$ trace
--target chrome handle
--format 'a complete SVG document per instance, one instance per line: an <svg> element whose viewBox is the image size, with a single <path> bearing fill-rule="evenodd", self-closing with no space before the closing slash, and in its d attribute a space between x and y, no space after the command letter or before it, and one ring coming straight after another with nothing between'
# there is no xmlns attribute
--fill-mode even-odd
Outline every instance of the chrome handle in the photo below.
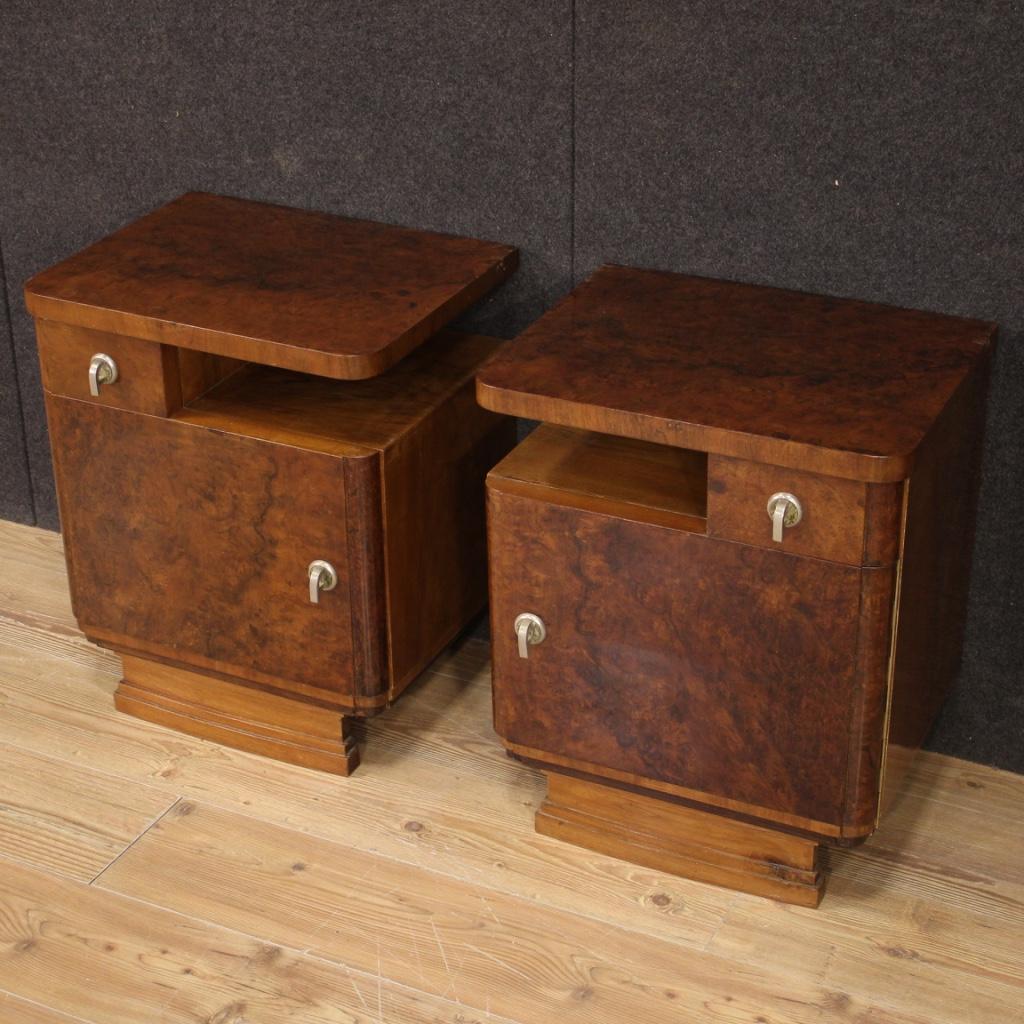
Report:
<svg viewBox="0 0 1024 1024"><path fill-rule="evenodd" d="M528 647L542 643L546 637L546 628L540 617L532 613L522 613L514 620L514 629L517 640L519 658L528 659Z"/></svg>
<svg viewBox="0 0 1024 1024"><path fill-rule="evenodd" d="M801 503L793 494L786 492L777 492L770 497L767 504L767 510L772 522L772 538L774 543L782 543L784 528L790 528L795 526L801 521L803 513Z"/></svg>
<svg viewBox="0 0 1024 1024"><path fill-rule="evenodd" d="M104 353L97 353L91 358L88 373L90 394L94 397L99 397L101 384L114 384L118 379L118 368L113 358Z"/></svg>
<svg viewBox="0 0 1024 1024"><path fill-rule="evenodd" d="M308 566L309 592L309 599L311 603L318 604L320 591L330 591L337 585L338 579L337 572L331 564L323 560L315 560Z"/></svg>

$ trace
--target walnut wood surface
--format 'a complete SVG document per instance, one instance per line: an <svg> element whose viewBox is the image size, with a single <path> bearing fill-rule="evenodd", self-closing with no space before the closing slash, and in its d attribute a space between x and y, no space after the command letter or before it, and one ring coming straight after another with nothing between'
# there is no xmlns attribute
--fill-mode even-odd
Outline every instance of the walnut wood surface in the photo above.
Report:
<svg viewBox="0 0 1024 1024"><path fill-rule="evenodd" d="M29 280L25 300L35 316L222 355L342 379L363 378L383 372L512 273L517 263L516 251L509 246L201 193L188 193Z"/></svg>
<svg viewBox="0 0 1024 1024"><path fill-rule="evenodd" d="M164 419L126 417L99 406L50 396L51 424L76 606L81 625L92 639L127 655L143 655L165 665L186 664L228 684L241 679L261 689L357 714L374 713L395 697L481 608L487 595L483 481L486 473L515 443L514 422L479 408L473 397L473 374L499 343L494 339L446 331L391 371L369 381L335 381L166 348L189 358L169 375L201 396ZM307 602L306 566L316 556L331 560L342 579L316 609ZM60 327L55 359L90 331ZM151 342L124 339L148 352L160 349ZM205 385L229 374L204 394Z"/></svg>
<svg viewBox="0 0 1024 1024"><path fill-rule="evenodd" d="M44 390L50 393L154 415L168 415L202 395L245 365L240 361L196 351L68 324L40 319L35 323ZM101 352L111 356L118 367L118 381L101 386L99 398L89 394L88 369L93 355Z"/></svg>
<svg viewBox="0 0 1024 1024"><path fill-rule="evenodd" d="M825 838L854 839L873 830L877 805L894 569L861 569L632 522L503 493L501 480L491 477L488 488L496 729L512 750L525 747L541 762L550 751L561 764L594 774L606 769L643 787L648 779L726 809L740 805L765 820L796 824ZM548 638L520 660L512 626L517 613L536 613L546 622Z"/></svg>
<svg viewBox="0 0 1024 1024"><path fill-rule="evenodd" d="M892 564L897 558L902 490L901 484L870 484L720 456L711 456L708 461L708 535L779 550L856 565ZM784 529L781 544L773 541L771 518L766 508L769 497L778 492L791 492L801 502L802 516L797 525ZM879 491L891 491L885 495L870 493Z"/></svg>
<svg viewBox="0 0 1024 1024"><path fill-rule="evenodd" d="M157 343L40 319L36 328L43 387L48 392L110 407L157 415L167 415L179 407L182 401L181 380L175 349ZM118 381L101 385L99 398L90 395L88 377L89 365L93 355L103 352L113 358L118 368Z"/></svg>
<svg viewBox="0 0 1024 1024"><path fill-rule="evenodd" d="M383 518L383 480L380 460L373 458L347 458L341 461L346 505L347 579L339 579L339 586L347 587L350 601L352 651L352 704L371 713L385 702L380 698L389 696L393 688L389 660L387 584Z"/></svg>
<svg viewBox="0 0 1024 1024"><path fill-rule="evenodd" d="M287 436L300 439L303 446L331 452L386 449L416 427L424 418L472 381L479 368L502 345L498 339L445 329L386 373L368 380L338 381L266 366L248 365L178 412L178 419L271 440ZM481 419L491 424L508 419L486 412Z"/></svg>
<svg viewBox="0 0 1024 1024"><path fill-rule="evenodd" d="M350 460L194 427L183 423L51 396L48 401L68 549L72 552L76 612L83 628L121 636L129 648L134 638L164 646L185 664L195 657L236 666L240 676L248 669L274 673L286 689L290 679L351 702L354 698L344 464ZM308 599L307 565L317 557L331 561L341 582L315 606ZM376 691L386 689L386 678L376 680Z"/></svg>
<svg viewBox="0 0 1024 1024"><path fill-rule="evenodd" d="M515 420L485 411L476 403L472 379L468 380L383 452L384 500L384 542L386 558L388 633L391 656L391 687L388 699L394 699L428 663L484 606L487 598L487 551L484 484L487 473L516 443Z"/></svg>
<svg viewBox="0 0 1024 1024"><path fill-rule="evenodd" d="M177 356L182 404L186 404L200 397L227 377L243 368L247 364L243 361L189 349L179 348L173 350Z"/></svg>
<svg viewBox="0 0 1024 1024"><path fill-rule="evenodd" d="M556 501L577 502L627 518L658 519L650 515L651 510L667 512L688 520L700 520L692 526L703 531L707 505L708 461L704 453L586 431L542 424L517 446L493 471L495 477L532 485L530 493Z"/></svg>
<svg viewBox="0 0 1024 1024"><path fill-rule="evenodd" d="M654 271L605 266L500 352L478 377L478 396L484 407L529 418L869 482L899 482L909 474L915 452L935 418L994 336L993 324L861 302Z"/></svg>
<svg viewBox="0 0 1024 1024"><path fill-rule="evenodd" d="M480 409L473 396L474 373L501 343L494 338L444 331L387 373L366 381L334 381L267 367L249 366L176 414L178 420L210 429L346 456L379 451L381 479L362 507L369 510L360 527L371 540L357 539L352 522L349 528L350 566L369 559L376 568L353 572L353 636L359 638L356 659L383 665L390 677L389 699L396 697L450 639L482 608L486 598L486 546L484 520L484 476L515 444L514 420ZM375 621L387 627L367 628L355 620L364 601L384 601L387 612ZM359 581L373 579L378 571L387 583L385 589L362 599Z"/></svg>
<svg viewBox="0 0 1024 1024"><path fill-rule="evenodd" d="M648 796L625 792L609 786L548 771L548 793L535 818L536 830L542 834L658 870L798 905L816 907L820 901L825 879L817 843Z"/></svg>
<svg viewBox="0 0 1024 1024"><path fill-rule="evenodd" d="M335 711L134 656L124 656L123 677L115 693L115 706L122 712L205 739L297 765L341 775L349 775L359 764L358 748L351 731L351 720Z"/></svg>
<svg viewBox="0 0 1024 1024"><path fill-rule="evenodd" d="M886 802L891 802L912 755L923 743L943 702L956 681L962 653L974 535L976 499L980 482L981 460L990 359L984 359L962 385L941 416L921 450L907 486L906 528L902 559L898 628L893 668L892 697L888 735Z"/></svg>

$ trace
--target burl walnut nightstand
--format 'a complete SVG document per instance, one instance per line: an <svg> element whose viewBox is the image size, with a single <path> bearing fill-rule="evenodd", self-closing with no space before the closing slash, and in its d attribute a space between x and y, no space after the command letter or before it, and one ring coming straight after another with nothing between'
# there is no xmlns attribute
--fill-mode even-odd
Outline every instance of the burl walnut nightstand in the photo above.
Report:
<svg viewBox="0 0 1024 1024"><path fill-rule="evenodd" d="M488 476L495 721L509 752L546 770L550 790L536 820L538 831L635 862L795 903L816 905L822 885L821 845L854 845L869 836L909 754L922 743L958 667L964 615L987 374L996 329L992 324L858 302L652 271L605 267L498 354L478 377L478 398L487 409L545 421Z"/></svg>
<svg viewBox="0 0 1024 1024"><path fill-rule="evenodd" d="M478 409L473 392L473 376L498 343L441 328L514 270L516 251L502 245L196 193L184 196L30 280L25 293L36 323L74 611L87 637L122 654L124 673L115 701L123 711L220 742L344 775L358 763L349 719L375 713L391 702L482 606L487 592L482 483L486 472L514 443L513 421Z"/></svg>

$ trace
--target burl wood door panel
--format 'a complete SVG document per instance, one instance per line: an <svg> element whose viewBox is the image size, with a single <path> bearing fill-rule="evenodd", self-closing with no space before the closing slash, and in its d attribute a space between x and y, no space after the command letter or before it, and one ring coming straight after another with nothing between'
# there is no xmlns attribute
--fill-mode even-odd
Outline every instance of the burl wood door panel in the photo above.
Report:
<svg viewBox="0 0 1024 1024"><path fill-rule="evenodd" d="M873 827L881 754L893 578L892 569L862 569L709 538L704 535L628 521L504 493L489 488L495 720L497 731L516 753L839 838L865 834ZM534 612L547 624L547 638L519 658L512 623L520 612Z"/></svg>
<svg viewBox="0 0 1024 1024"><path fill-rule="evenodd" d="M50 396L48 409L60 487L62 515L76 615L85 633L111 645L144 650L173 660L290 689L305 689L346 703L353 690L353 652L348 545L345 476L347 462L376 464L376 458L346 459L173 421ZM314 604L309 601L307 567L317 557L330 561L339 573L339 584Z"/></svg>

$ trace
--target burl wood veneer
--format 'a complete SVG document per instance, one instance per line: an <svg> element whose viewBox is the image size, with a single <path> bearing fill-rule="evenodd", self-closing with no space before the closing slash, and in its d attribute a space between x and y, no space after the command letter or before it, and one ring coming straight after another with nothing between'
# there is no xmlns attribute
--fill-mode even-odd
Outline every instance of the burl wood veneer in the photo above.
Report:
<svg viewBox="0 0 1024 1024"><path fill-rule="evenodd" d="M536 820L539 831L636 862L796 903L817 904L825 875L819 847L860 843L877 827L882 806L930 725L957 671L964 619L987 378L996 327L990 323L674 274L606 266L495 357L478 375L478 400L489 409L546 420L488 475L495 723L510 753L546 770L550 793ZM779 494L788 496L776 523L767 506ZM538 617L544 631L519 619L525 612Z"/></svg>
<svg viewBox="0 0 1024 1024"><path fill-rule="evenodd" d="M486 595L483 476L514 444L512 420L480 409L474 399L473 376L497 346L496 340L443 329L443 324L514 269L515 252L504 246L201 194L188 194L31 280L25 289L37 330L74 610L86 636L123 654L124 676L115 700L123 711L231 745L345 775L359 760L349 719L380 712L482 606ZM90 383L90 366L100 353L114 360L116 380L105 369ZM320 560L332 567L320 589L309 572Z"/></svg>

